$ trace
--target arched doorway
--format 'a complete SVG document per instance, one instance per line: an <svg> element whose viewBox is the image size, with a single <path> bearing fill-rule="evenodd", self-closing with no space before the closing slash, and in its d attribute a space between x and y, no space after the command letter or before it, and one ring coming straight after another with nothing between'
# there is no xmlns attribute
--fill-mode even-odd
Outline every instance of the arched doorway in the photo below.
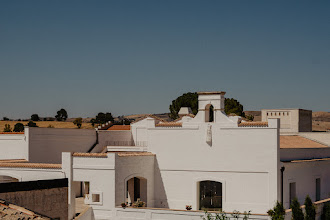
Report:
<svg viewBox="0 0 330 220"><path fill-rule="evenodd" d="M147 179L140 177L134 177L126 181L126 200L128 204L128 205L132 205L135 202L139 200L145 202L147 205Z"/></svg>
<svg viewBox="0 0 330 220"><path fill-rule="evenodd" d="M218 211L216 210L222 209L222 184L221 182L211 181L202 181L200 182L199 183L199 209L202 210L208 210L212 211L213 210Z"/></svg>
<svg viewBox="0 0 330 220"><path fill-rule="evenodd" d="M213 105L209 104L205 106L205 122L213 122L214 120L214 109Z"/></svg>

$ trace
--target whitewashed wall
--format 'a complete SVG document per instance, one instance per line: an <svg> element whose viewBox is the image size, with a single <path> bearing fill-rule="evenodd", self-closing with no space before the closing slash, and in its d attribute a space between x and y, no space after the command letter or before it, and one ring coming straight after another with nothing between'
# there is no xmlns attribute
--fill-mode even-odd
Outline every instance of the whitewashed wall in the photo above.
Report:
<svg viewBox="0 0 330 220"><path fill-rule="evenodd" d="M250 210L255 213L266 213L268 209L272 208L275 202L280 197L279 180L279 161L278 120L270 120L270 126L267 128L246 128L228 127L230 124L226 120L226 127L222 127L221 123L210 123L212 126L212 146L206 143L207 123L188 123L181 128L173 128L148 127L147 131L148 151L156 154L155 177L155 207L161 207L173 209L183 209L187 205L192 205L194 210L199 209L198 200L198 181L209 180L218 181L223 183L223 210L228 211L238 210L241 211L246 211Z"/></svg>
<svg viewBox="0 0 330 220"><path fill-rule="evenodd" d="M9 134L11 133L5 134L0 134L0 152L1 152L0 156L0 160L13 159L24 159L28 160L29 159L28 152L29 140L28 129L25 129L25 133L23 134Z"/></svg>
<svg viewBox="0 0 330 220"><path fill-rule="evenodd" d="M113 210L115 206L115 154L111 153L107 153L108 156L104 158L90 157L73 157L73 181L77 181L84 182L86 181L90 183L90 195L95 194L100 194L100 203L94 203L90 200L86 201L93 209L94 214L96 219L109 219L113 214Z"/></svg>
<svg viewBox="0 0 330 220"><path fill-rule="evenodd" d="M126 194L125 196L126 190L126 182L130 179L134 177L141 177L147 180L147 200L141 200L147 202L147 206L153 207L154 203L154 188L157 188L158 186L154 184L154 162L155 156L136 156L124 157L116 156L116 166L115 164L116 170L116 206L120 206L121 203L125 202ZM141 191L141 195L143 194Z"/></svg>
<svg viewBox="0 0 330 220"><path fill-rule="evenodd" d="M132 142L133 140L132 136L132 132L130 130L116 131L113 130L105 131L100 130L99 133L99 145L103 146L101 147L108 146L109 146L109 142Z"/></svg>
<svg viewBox="0 0 330 220"><path fill-rule="evenodd" d="M136 208L125 208L127 209L120 208L116 208L114 214L116 215L111 219L118 220L124 220L139 219L143 220L144 219L167 220L201 220L203 216L205 216L206 215L202 212L187 211L171 210L164 210ZM260 219L266 220L270 219L269 216L265 215L251 215L250 214L249 219ZM238 219L243 219L244 215L240 215ZM233 216L231 214L227 214L228 218Z"/></svg>
<svg viewBox="0 0 330 220"><path fill-rule="evenodd" d="M306 196L309 195L313 202L315 201L316 191L316 178L321 178L321 199L325 199L330 198L330 161L314 161L312 162L286 163L282 163L285 167L283 188L284 190L283 195L284 193L284 204L285 208L289 208L289 186L290 182L296 182L296 192L297 198L301 205L303 204Z"/></svg>
<svg viewBox="0 0 330 220"><path fill-rule="evenodd" d="M62 163L61 158L62 152L86 152L95 144L96 140L96 131L94 130L83 129L43 128L29 128L29 162L54 163Z"/></svg>
<svg viewBox="0 0 330 220"><path fill-rule="evenodd" d="M0 176L9 176L17 179L20 181L33 181L40 180L57 179L66 178L65 174L63 173L61 169L43 169L37 168L39 169L33 168L26 168L4 167L0 167Z"/></svg>
<svg viewBox="0 0 330 220"><path fill-rule="evenodd" d="M286 161L297 160L306 159L325 158L330 158L330 147L326 148L326 147L322 148L286 148L280 149L280 157L281 161Z"/></svg>

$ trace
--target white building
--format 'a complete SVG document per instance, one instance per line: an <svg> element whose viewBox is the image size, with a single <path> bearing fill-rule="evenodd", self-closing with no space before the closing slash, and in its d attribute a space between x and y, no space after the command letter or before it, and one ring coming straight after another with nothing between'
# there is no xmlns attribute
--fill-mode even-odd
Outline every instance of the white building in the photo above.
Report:
<svg viewBox="0 0 330 220"><path fill-rule="evenodd" d="M21 181L28 179L63 177L68 178L69 186L69 217L74 217L75 198L82 190L85 195L85 202L92 207L92 211L87 212L90 219L199 219L203 213L196 210L223 210L229 212L235 210L252 212L258 219L268 219L266 212L273 207L276 201L283 201L285 208L289 208L290 199L297 197L302 204L307 193L314 201L330 198L330 150L329 143L316 141L306 135L294 135L280 136L280 119L270 118L263 122L246 122L237 116L227 116L224 112L224 92L199 92L199 110L196 116L188 114L173 122L166 122L152 116L144 118L130 125L130 129L119 130L99 131L99 144L89 153L62 153L62 164L54 164L48 167L44 164L16 163L0 163L0 175L13 177ZM140 199L146 203L147 209L123 209L119 206L124 202L132 203ZM191 205L196 212L183 211L187 205ZM212 105L215 112L209 112ZM82 189L80 183L84 183Z"/></svg>
<svg viewBox="0 0 330 220"><path fill-rule="evenodd" d="M311 132L312 130L312 111L308 110L300 109L264 109L261 111L262 121L268 121L268 119L280 119L280 132L283 133L291 133L296 132L294 133L303 132Z"/></svg>

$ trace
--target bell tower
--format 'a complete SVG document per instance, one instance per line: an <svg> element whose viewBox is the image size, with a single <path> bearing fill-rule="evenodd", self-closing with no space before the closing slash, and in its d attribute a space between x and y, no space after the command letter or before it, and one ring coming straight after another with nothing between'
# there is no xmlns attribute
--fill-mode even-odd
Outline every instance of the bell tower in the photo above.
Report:
<svg viewBox="0 0 330 220"><path fill-rule="evenodd" d="M221 115L223 115L225 105L224 103L225 97L223 96L227 93L223 91L218 91L214 92L198 92L198 104L199 108L198 111L200 115L203 111L204 112L203 116L204 120L204 122L217 122L217 118L220 119ZM209 111L214 111L212 115L212 112Z"/></svg>

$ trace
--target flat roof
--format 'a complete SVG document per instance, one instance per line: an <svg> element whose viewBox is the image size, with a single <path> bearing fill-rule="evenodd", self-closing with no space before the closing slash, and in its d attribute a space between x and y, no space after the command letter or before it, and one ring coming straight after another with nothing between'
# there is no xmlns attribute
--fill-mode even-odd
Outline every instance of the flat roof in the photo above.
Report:
<svg viewBox="0 0 330 220"><path fill-rule="evenodd" d="M197 92L198 95L214 95L219 94L224 95L227 93L224 91L206 91L202 92Z"/></svg>
<svg viewBox="0 0 330 220"><path fill-rule="evenodd" d="M276 111L291 110L299 110L308 111L312 111L312 110L297 108L277 108L275 109L261 109L261 111L267 111L265 110L270 111L271 110L272 111Z"/></svg>
<svg viewBox="0 0 330 220"><path fill-rule="evenodd" d="M328 148L328 146L317 142L300 136L298 135L281 135L280 138L280 147L281 149L298 148Z"/></svg>

